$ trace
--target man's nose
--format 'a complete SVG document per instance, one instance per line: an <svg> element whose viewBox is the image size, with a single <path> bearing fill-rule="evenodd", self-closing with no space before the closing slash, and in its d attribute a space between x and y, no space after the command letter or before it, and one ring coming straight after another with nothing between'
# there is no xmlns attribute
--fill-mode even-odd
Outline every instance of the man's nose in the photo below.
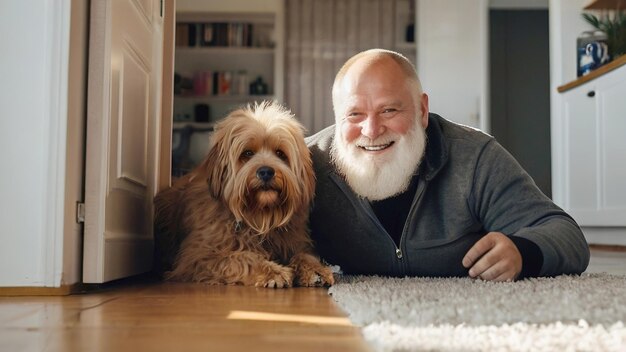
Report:
<svg viewBox="0 0 626 352"><path fill-rule="evenodd" d="M380 122L378 117L374 116L369 116L362 122L361 129L361 134L366 137L372 140L376 139L379 136L384 132L384 125Z"/></svg>

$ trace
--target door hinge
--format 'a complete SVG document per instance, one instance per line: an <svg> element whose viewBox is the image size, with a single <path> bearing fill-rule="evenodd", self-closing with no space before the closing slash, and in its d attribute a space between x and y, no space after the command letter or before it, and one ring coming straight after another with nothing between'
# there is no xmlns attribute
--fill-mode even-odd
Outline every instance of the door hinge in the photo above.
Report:
<svg viewBox="0 0 626 352"><path fill-rule="evenodd" d="M85 203L81 202L77 202L76 211L76 222L79 223L84 223L85 221Z"/></svg>

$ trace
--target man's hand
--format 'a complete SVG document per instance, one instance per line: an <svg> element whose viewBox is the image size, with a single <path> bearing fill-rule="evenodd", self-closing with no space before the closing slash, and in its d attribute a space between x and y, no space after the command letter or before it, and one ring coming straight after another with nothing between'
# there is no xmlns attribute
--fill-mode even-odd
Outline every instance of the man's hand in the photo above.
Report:
<svg viewBox="0 0 626 352"><path fill-rule="evenodd" d="M520 253L515 244L505 235L499 232L490 232L475 243L466 254L462 261L463 266L469 269L469 276L473 278L478 278L490 281L513 281L518 277L522 269L522 258Z"/></svg>

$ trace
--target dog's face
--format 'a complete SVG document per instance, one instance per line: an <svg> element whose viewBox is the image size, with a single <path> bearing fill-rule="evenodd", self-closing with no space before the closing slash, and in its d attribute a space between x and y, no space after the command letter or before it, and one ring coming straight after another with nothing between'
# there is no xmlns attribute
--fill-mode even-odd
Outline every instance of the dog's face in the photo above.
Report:
<svg viewBox="0 0 626 352"><path fill-rule="evenodd" d="M306 210L310 204L314 190L314 177L310 153L304 142L303 128L289 112L277 104L266 103L259 105L234 111L216 126L212 141L212 147L203 165L208 174L208 183L210 192L214 198L221 199L237 219L242 221L256 232L264 234L273 229L286 225L296 212Z"/></svg>

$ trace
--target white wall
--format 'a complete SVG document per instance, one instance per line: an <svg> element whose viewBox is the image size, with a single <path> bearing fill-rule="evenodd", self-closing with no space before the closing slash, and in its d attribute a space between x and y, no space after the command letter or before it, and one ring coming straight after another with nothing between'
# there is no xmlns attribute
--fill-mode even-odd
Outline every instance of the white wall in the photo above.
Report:
<svg viewBox="0 0 626 352"><path fill-rule="evenodd" d="M1 1L0 6L0 78L0 159L3 171L0 180L0 286L59 286L62 272L62 257L63 193L66 118L67 68L67 38L69 34L69 6L66 0L54 2L43 0L24 0L20 1Z"/></svg>
<svg viewBox="0 0 626 352"><path fill-rule="evenodd" d="M482 129L488 133L490 129L489 101L489 9L544 9L548 7L548 0L417 0L416 18L417 28L417 69L425 91L430 97L430 111L437 113L450 120Z"/></svg>
<svg viewBox="0 0 626 352"><path fill-rule="evenodd" d="M489 4L487 0L418 0L416 15L417 31L417 70L425 92L429 95L430 111L453 121L488 130L488 102L488 12Z"/></svg>

